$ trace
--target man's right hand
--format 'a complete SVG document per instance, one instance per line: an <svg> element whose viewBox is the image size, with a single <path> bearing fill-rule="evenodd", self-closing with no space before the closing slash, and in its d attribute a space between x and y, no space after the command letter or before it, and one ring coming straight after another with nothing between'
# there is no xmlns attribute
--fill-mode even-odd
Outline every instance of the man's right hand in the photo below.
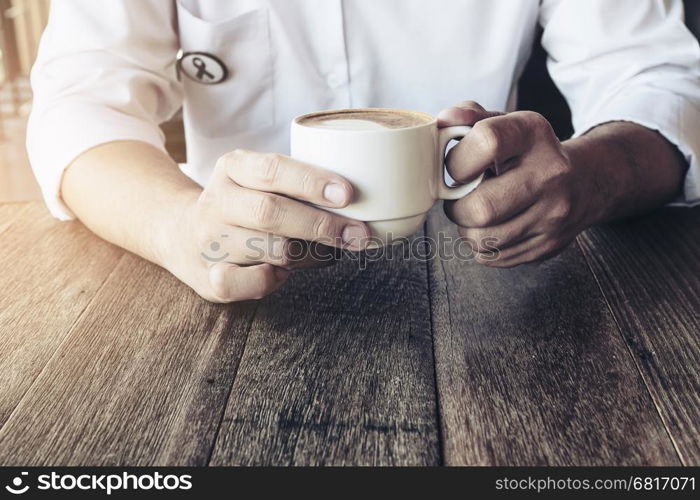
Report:
<svg viewBox="0 0 700 500"><path fill-rule="evenodd" d="M170 238L168 254L164 259L164 266L207 300L223 303L263 297L279 288L287 279L291 268L309 266L309 257L299 260L299 240L355 250L361 249L371 235L366 224L314 207L309 204L332 208L345 207L353 199L353 189L348 181L336 174L282 155L236 150L222 156L204 190L189 197L174 229L178 234L179 248L173 246Z"/></svg>

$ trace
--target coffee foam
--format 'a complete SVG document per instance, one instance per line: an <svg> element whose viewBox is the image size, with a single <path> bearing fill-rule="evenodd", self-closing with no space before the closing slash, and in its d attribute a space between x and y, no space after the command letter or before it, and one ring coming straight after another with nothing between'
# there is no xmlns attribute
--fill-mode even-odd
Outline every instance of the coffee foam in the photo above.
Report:
<svg viewBox="0 0 700 500"><path fill-rule="evenodd" d="M397 110L370 109L366 110L343 110L317 113L305 116L299 120L299 124L316 128L324 128L340 130L375 130L408 128L428 123L433 120L430 115L414 112Z"/></svg>
<svg viewBox="0 0 700 500"><path fill-rule="evenodd" d="M320 121L312 121L304 123L317 128L325 128L343 130L380 130L390 128L380 123L374 121L362 119L330 118L331 119Z"/></svg>

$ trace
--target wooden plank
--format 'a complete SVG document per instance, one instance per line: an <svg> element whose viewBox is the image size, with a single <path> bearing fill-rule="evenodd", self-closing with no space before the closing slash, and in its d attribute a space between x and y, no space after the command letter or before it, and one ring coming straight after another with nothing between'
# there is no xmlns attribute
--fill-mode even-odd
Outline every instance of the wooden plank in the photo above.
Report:
<svg viewBox="0 0 700 500"><path fill-rule="evenodd" d="M545 263L501 270L482 266L466 260L446 259L429 262L437 378L442 421L443 446L446 464L495 465L589 465L678 464L678 458L658 414L579 248L574 245L558 257ZM429 235L437 240L439 232L457 238L455 229L442 214L434 214L429 223Z"/></svg>
<svg viewBox="0 0 700 500"><path fill-rule="evenodd" d="M0 433L0 465L203 465L207 462L256 305L250 302L228 306L209 304L167 272L130 254L126 254L105 285Z"/></svg>
<svg viewBox="0 0 700 500"><path fill-rule="evenodd" d="M22 214L28 211L29 207L27 203L4 203L0 202L0 233L4 232L8 228L20 218Z"/></svg>
<svg viewBox="0 0 700 500"><path fill-rule="evenodd" d="M584 234L579 241L605 295L630 349L685 465L700 465L700 207L693 209L668 209L626 224L598 228Z"/></svg>
<svg viewBox="0 0 700 500"><path fill-rule="evenodd" d="M430 320L425 262L387 258L368 263L366 270L356 261L346 260L331 267L295 275L284 293L262 303L255 319L232 391L211 461L211 465L430 465L440 463Z"/></svg>
<svg viewBox="0 0 700 500"><path fill-rule="evenodd" d="M8 222L7 213L19 210L13 224L0 222L6 229L0 233L0 354L0 428L4 424L15 407L66 336L72 326L95 295L122 255L121 251L93 235L78 222L62 223L51 218L42 204L32 203L23 207L4 205L0 208L0 220Z"/></svg>

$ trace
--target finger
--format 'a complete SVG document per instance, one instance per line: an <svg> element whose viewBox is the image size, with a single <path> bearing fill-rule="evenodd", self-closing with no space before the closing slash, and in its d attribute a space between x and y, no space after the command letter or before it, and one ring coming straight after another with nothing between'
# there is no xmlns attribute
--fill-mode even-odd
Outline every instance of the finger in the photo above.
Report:
<svg viewBox="0 0 700 500"><path fill-rule="evenodd" d="M217 162L217 168L225 170L227 176L237 184L250 189L281 194L297 199L328 207L345 207L353 198L353 189L350 183L342 177L329 171L296 160L280 154L263 153L241 150L236 150L221 156Z"/></svg>
<svg viewBox="0 0 700 500"><path fill-rule="evenodd" d="M463 198L455 201L445 201L444 206L446 215L459 226L473 228L485 228L503 223L529 209L538 201L540 192L536 184L526 170L515 168L498 177L487 178L472 192Z"/></svg>
<svg viewBox="0 0 700 500"><path fill-rule="evenodd" d="M209 268L209 279L215 301L224 303L252 299L259 299L277 290L287 279L290 271L267 264L262 264L246 267L242 267L229 263L218 263Z"/></svg>
<svg viewBox="0 0 700 500"><path fill-rule="evenodd" d="M542 261L552 257L561 252L567 245L563 243L553 240L543 234L534 236L520 243L502 251L489 254L478 253L475 257L476 261L491 267L508 268L523 264Z"/></svg>
<svg viewBox="0 0 700 500"><path fill-rule="evenodd" d="M502 115L504 113L485 110L479 103L472 101L464 101L456 106L444 109L437 116L439 127L443 127L459 125L465 125L472 126L479 121L491 117Z"/></svg>
<svg viewBox="0 0 700 500"><path fill-rule="evenodd" d="M281 267L291 267L295 256L299 252L295 249L294 240L281 236L241 227L224 226L218 232L213 232L202 239L200 246L200 256L210 266L220 262L242 265L248 265L264 263L269 263Z"/></svg>
<svg viewBox="0 0 700 500"><path fill-rule="evenodd" d="M459 227L459 234L473 243L477 252L492 252L497 250L501 252L526 240L536 235L533 232L537 222L537 218L533 211L529 210L513 218L502 224L481 228Z"/></svg>
<svg viewBox="0 0 700 500"><path fill-rule="evenodd" d="M524 240L515 245L503 250L485 251L476 252L474 256L476 262L490 267L507 268L513 267L526 262L519 260L523 255L532 251L543 241L543 236L537 235Z"/></svg>
<svg viewBox="0 0 700 500"><path fill-rule="evenodd" d="M455 180L462 182L483 172L493 165L506 162L515 157L520 156L529 150L533 142L534 136L528 114L512 113L506 115L484 119L475 124L471 131L448 153L446 161L448 171Z"/></svg>
<svg viewBox="0 0 700 500"><path fill-rule="evenodd" d="M237 228L238 238L231 253L230 262L246 265L255 264L266 262L287 269L306 269L316 267L321 267L331 264L335 259L330 248L326 251L319 249L319 245L304 240L289 238L270 233L265 233L244 228Z"/></svg>
<svg viewBox="0 0 700 500"><path fill-rule="evenodd" d="M292 240L292 248L297 247L298 249L291 252L293 256L291 263L288 267L291 269L307 269L330 266L342 258L342 250L335 247L331 247L310 241L300 240Z"/></svg>
<svg viewBox="0 0 700 500"><path fill-rule="evenodd" d="M296 200L273 194L241 188L232 185L230 196L223 196L223 216L228 224L287 237L319 242L331 246L353 249L362 249L368 244L371 234L366 224L308 205Z"/></svg>

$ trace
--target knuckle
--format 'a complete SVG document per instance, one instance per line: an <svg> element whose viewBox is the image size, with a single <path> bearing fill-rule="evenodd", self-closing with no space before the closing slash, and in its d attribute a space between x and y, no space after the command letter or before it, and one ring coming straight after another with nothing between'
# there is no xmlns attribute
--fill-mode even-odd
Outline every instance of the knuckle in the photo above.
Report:
<svg viewBox="0 0 700 500"><path fill-rule="evenodd" d="M252 155L256 154L254 152L244 149L240 148L236 148L229 152L226 156L231 165L238 165L249 159Z"/></svg>
<svg viewBox="0 0 700 500"><path fill-rule="evenodd" d="M469 228L458 226L458 234L463 238L467 239L471 239L472 237L472 230Z"/></svg>
<svg viewBox="0 0 700 500"><path fill-rule="evenodd" d="M251 152L245 149L241 148L236 148L224 156L227 156L234 160L244 158L250 154Z"/></svg>
<svg viewBox="0 0 700 500"><path fill-rule="evenodd" d="M545 117L539 113L532 111L523 111L522 114L523 117L530 127L536 129L544 129L551 128L549 121Z"/></svg>
<svg viewBox="0 0 700 500"><path fill-rule="evenodd" d="M462 231L460 233L464 238L468 239L473 242L478 246L479 246L481 242L484 238L486 234L485 230L482 228L462 228Z"/></svg>
<svg viewBox="0 0 700 500"><path fill-rule="evenodd" d="M273 184L278 179L281 160L281 155L274 153L267 153L262 155L261 155L258 168L257 173L262 181L268 184Z"/></svg>
<svg viewBox="0 0 700 500"><path fill-rule="evenodd" d="M303 173L299 181L301 193L307 196L314 194L315 187L316 185L314 173L311 168L306 168Z"/></svg>
<svg viewBox="0 0 700 500"><path fill-rule="evenodd" d="M570 164L567 158L562 154L557 154L551 162L552 169L556 172L568 172L570 169Z"/></svg>
<svg viewBox="0 0 700 500"><path fill-rule="evenodd" d="M200 215L205 214L211 213L218 204L218 197L217 190L207 186L200 194L197 200L196 204L196 208Z"/></svg>
<svg viewBox="0 0 700 500"><path fill-rule="evenodd" d="M566 180L570 174L570 166L567 159L562 156L558 156L549 163L549 168L547 168L546 181L551 185L558 185Z"/></svg>
<svg viewBox="0 0 700 500"><path fill-rule="evenodd" d="M538 113L530 111L531 112L526 112L526 118L525 122L531 131L531 136L538 136L547 140L557 142L559 141L548 119L542 115Z"/></svg>
<svg viewBox="0 0 700 500"><path fill-rule="evenodd" d="M228 271L222 271L211 274L210 281L211 292L213 295L214 302L223 303L229 302L232 300L231 291L228 282Z"/></svg>
<svg viewBox="0 0 700 500"><path fill-rule="evenodd" d="M472 195L473 197L468 205L469 217L472 222L477 226L487 226L493 219L496 212L494 204L491 197L482 193L477 190Z"/></svg>
<svg viewBox="0 0 700 500"><path fill-rule="evenodd" d="M571 214L572 207L570 201L566 199L562 199L558 201L551 207L550 212L551 217L556 221L560 221L568 218Z"/></svg>
<svg viewBox="0 0 700 500"><path fill-rule="evenodd" d="M472 232L470 228L459 227L458 232L463 243L467 245L467 247L465 247L471 255L479 251L479 245L477 239L474 238Z"/></svg>
<svg viewBox="0 0 700 500"><path fill-rule="evenodd" d="M481 110L485 109L477 102L472 100L467 100L459 103L458 106L459 107L467 109L472 109Z"/></svg>
<svg viewBox="0 0 700 500"><path fill-rule="evenodd" d="M203 250L207 248L211 245L212 238L208 231L204 230L198 230L195 234L195 242L196 246L199 250Z"/></svg>
<svg viewBox="0 0 700 500"><path fill-rule="evenodd" d="M482 121L475 124L472 130L476 144L481 150L487 153L494 154L498 152L502 140L497 128L485 121Z"/></svg>
<svg viewBox="0 0 700 500"><path fill-rule="evenodd" d="M273 260L277 265L282 267L290 265L291 261L289 246L289 240L285 238L275 238L272 245L271 244L273 254L271 256L271 260Z"/></svg>
<svg viewBox="0 0 700 500"><path fill-rule="evenodd" d="M559 246L559 241L554 238L549 238L544 241L540 248L538 253L537 258L541 258L545 259L552 256L557 253Z"/></svg>
<svg viewBox="0 0 700 500"><path fill-rule="evenodd" d="M498 250L502 242L501 239L493 235L493 233L483 229L481 229L474 233L473 234L472 239L475 243L477 249L481 252L488 254Z"/></svg>
<svg viewBox="0 0 700 500"><path fill-rule="evenodd" d="M258 228L268 231L275 229L280 215L280 206L279 199L274 196L263 194L258 194L252 204L252 213L253 221Z"/></svg>
<svg viewBox="0 0 700 500"><path fill-rule="evenodd" d="M234 168L239 165L243 160L249 153L248 151L241 149L235 149L227 153L226 153L219 157L215 165L215 170L222 170L225 172L227 172L229 168Z"/></svg>
<svg viewBox="0 0 700 500"><path fill-rule="evenodd" d="M532 195L539 191L539 187L537 181L531 176L526 176L522 182L522 188L523 192Z"/></svg>
<svg viewBox="0 0 700 500"><path fill-rule="evenodd" d="M318 239L323 238L336 236L334 230L334 220L332 215L323 213L316 216L312 224L312 233L314 237Z"/></svg>
<svg viewBox="0 0 700 500"><path fill-rule="evenodd" d="M494 235L492 234L484 237L479 240L480 247L486 250L484 251L498 252L506 246L509 241L511 241L511 237L507 234ZM499 254L496 258L500 256Z"/></svg>
<svg viewBox="0 0 700 500"><path fill-rule="evenodd" d="M228 157L231 153L228 153L221 156L217 159L215 164L214 167L214 172L218 173L221 172L226 172L227 169Z"/></svg>

